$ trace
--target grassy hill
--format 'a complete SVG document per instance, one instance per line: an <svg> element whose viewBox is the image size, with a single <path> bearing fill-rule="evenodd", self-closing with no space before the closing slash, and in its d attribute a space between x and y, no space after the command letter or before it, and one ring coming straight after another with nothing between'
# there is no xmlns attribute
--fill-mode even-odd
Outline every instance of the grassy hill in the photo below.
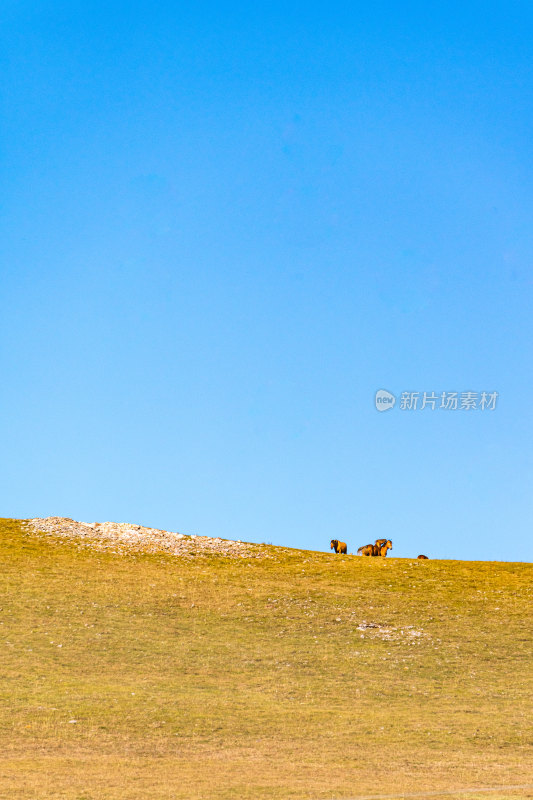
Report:
<svg viewBox="0 0 533 800"><path fill-rule="evenodd" d="M0 798L84 800L241 799L336 798L475 790L464 797L533 797L533 788L501 788L488 794L481 789L533 785L531 623L532 566L528 564L364 558L262 546L263 558L231 558L213 555L184 558L162 554L100 552L27 532L17 520L0 521L1 586Z"/></svg>

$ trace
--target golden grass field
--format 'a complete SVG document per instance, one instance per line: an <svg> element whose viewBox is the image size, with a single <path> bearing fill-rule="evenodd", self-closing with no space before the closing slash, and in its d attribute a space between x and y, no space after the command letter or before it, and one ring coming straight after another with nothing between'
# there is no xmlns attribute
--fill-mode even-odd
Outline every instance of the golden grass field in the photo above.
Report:
<svg viewBox="0 0 533 800"><path fill-rule="evenodd" d="M454 792L454 797L489 798L533 797L531 564L373 559L263 546L270 559L237 559L213 556L186 559L165 555L117 555L26 532L17 521L0 521L1 583L0 642L1 654L0 798L86 800L237 799L314 800Z"/></svg>

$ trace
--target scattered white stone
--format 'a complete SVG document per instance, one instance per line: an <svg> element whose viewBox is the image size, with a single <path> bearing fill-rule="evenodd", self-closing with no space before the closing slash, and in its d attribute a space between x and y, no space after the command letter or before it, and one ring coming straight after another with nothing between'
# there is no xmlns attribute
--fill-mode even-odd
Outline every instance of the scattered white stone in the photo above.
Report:
<svg viewBox="0 0 533 800"><path fill-rule="evenodd" d="M121 554L136 552L154 553L163 552L186 558L202 555L210 555L214 554L234 558L273 558L259 545L231 540L194 535L189 536L178 532L172 532L126 523L102 522L77 522L69 518L50 517L32 519L24 521L33 531L63 539L79 540L81 546L87 546L98 550Z"/></svg>

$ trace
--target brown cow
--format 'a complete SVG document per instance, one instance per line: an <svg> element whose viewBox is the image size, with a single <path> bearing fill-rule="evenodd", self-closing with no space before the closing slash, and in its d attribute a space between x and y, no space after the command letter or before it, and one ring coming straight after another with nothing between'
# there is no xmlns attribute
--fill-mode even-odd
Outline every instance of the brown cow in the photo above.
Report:
<svg viewBox="0 0 533 800"><path fill-rule="evenodd" d="M336 540L331 540L330 549L334 550L336 554L347 554L347 544L343 542Z"/></svg>

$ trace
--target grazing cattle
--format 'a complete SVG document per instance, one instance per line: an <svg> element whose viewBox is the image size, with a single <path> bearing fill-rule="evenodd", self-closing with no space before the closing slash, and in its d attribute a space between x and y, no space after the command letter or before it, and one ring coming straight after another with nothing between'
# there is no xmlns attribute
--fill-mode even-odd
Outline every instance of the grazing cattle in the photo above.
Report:
<svg viewBox="0 0 533 800"><path fill-rule="evenodd" d="M358 556L359 555L368 556L373 556L377 554L378 553L374 553L374 548L377 546L370 544L368 544L368 545L360 547L357 551Z"/></svg>
<svg viewBox="0 0 533 800"><path fill-rule="evenodd" d="M422 554L417 556L417 559L421 559L428 560L428 557L425 555Z"/></svg>
<svg viewBox="0 0 533 800"><path fill-rule="evenodd" d="M380 548L380 554L382 557L386 557L389 549L392 549L392 542L388 539L385 544Z"/></svg>
<svg viewBox="0 0 533 800"><path fill-rule="evenodd" d="M334 550L336 554L347 554L347 544L343 542L336 540L331 540L330 549Z"/></svg>

